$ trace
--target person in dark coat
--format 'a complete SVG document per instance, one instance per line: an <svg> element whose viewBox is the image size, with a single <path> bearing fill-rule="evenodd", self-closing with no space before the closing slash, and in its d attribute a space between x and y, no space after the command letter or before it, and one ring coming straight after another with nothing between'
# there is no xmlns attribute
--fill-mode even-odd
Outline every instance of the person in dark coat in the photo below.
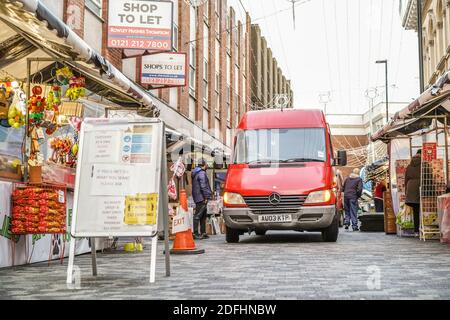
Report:
<svg viewBox="0 0 450 320"><path fill-rule="evenodd" d="M358 199L361 197L363 189L363 182L359 175L359 169L355 168L350 176L344 181L343 187L344 197L344 204L345 216L344 225L346 230L348 230L351 222L353 231L359 231L357 213L358 215Z"/></svg>
<svg viewBox="0 0 450 320"><path fill-rule="evenodd" d="M417 234L419 232L420 224L420 197L421 175L422 164L421 157L422 153L420 149L412 159L406 170L405 177L406 205L407 205L413 208L414 216L414 229Z"/></svg>
<svg viewBox="0 0 450 320"><path fill-rule="evenodd" d="M204 239L209 238L206 232L207 204L212 197L212 192L207 174L208 165L204 159L202 159L198 162L198 166L193 170L192 175L192 193L193 199L196 205L195 207L194 222L194 239ZM200 226L200 235L199 232L199 224Z"/></svg>

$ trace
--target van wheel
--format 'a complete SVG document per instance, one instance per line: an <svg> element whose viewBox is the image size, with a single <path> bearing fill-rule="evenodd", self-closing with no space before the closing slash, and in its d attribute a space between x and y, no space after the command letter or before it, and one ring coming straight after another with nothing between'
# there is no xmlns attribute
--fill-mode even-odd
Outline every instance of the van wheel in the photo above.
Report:
<svg viewBox="0 0 450 320"><path fill-rule="evenodd" d="M322 235L323 241L328 242L336 242L338 238L339 230L339 217L337 214L334 219L332 224L327 228L322 230Z"/></svg>
<svg viewBox="0 0 450 320"><path fill-rule="evenodd" d="M235 229L232 229L228 227L226 227L226 242L229 243L238 243L239 241L239 231Z"/></svg>
<svg viewBox="0 0 450 320"><path fill-rule="evenodd" d="M344 215L343 211L339 211L338 216L339 214L339 226L340 228L344 227Z"/></svg>
<svg viewBox="0 0 450 320"><path fill-rule="evenodd" d="M256 235L261 236L265 236L267 231L268 230L256 230L255 233Z"/></svg>

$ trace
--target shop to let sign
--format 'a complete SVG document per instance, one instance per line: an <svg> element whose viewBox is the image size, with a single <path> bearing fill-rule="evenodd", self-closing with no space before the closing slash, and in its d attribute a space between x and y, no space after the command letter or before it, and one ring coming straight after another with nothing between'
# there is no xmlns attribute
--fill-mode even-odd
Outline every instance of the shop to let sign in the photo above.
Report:
<svg viewBox="0 0 450 320"><path fill-rule="evenodd" d="M109 2L108 48L134 49L164 51L170 51L172 48L172 33L173 3L170 1L153 1L131 0L115 0Z"/></svg>
<svg viewBox="0 0 450 320"><path fill-rule="evenodd" d="M142 57L142 74L141 83L150 85L173 86L186 86L187 82L187 67L186 69L187 61L186 54L182 53L160 53Z"/></svg>

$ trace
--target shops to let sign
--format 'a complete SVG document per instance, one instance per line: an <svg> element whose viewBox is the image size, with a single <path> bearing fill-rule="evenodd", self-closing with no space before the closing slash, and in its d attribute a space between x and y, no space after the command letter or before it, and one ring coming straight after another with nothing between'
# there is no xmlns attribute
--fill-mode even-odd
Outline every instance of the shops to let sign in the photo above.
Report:
<svg viewBox="0 0 450 320"><path fill-rule="evenodd" d="M108 14L109 19L108 32L108 48L132 49L162 51L170 51L172 47L173 1L152 1L130 0L115 0L109 2Z"/></svg>
<svg viewBox="0 0 450 320"><path fill-rule="evenodd" d="M142 57L142 72L141 83L156 86L187 86L187 55L184 53L160 53L158 54L154 54Z"/></svg>

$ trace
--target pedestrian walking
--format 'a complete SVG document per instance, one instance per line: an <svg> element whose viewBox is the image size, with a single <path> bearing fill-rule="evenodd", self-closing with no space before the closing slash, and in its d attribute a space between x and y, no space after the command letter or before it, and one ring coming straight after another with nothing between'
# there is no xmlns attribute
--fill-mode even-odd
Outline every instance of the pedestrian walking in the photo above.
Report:
<svg viewBox="0 0 450 320"><path fill-rule="evenodd" d="M353 231L359 231L358 222L358 199L361 197L363 189L363 184L362 180L359 175L360 171L356 167L349 176L344 182L343 186L344 198L344 204L345 216L344 225L346 230L348 230L351 222Z"/></svg>
<svg viewBox="0 0 450 320"><path fill-rule="evenodd" d="M207 206L208 202L212 197L212 192L207 173L208 166L207 162L203 158L198 162L198 166L193 170L192 175L192 193L193 199L195 203L194 226L194 239L205 239L209 238L206 232ZM199 231L199 225L200 227L200 234Z"/></svg>
<svg viewBox="0 0 450 320"><path fill-rule="evenodd" d="M377 182L377 183L374 190L374 197L375 209L377 213L385 212L384 211L384 193L387 189L385 180L381 180Z"/></svg>

